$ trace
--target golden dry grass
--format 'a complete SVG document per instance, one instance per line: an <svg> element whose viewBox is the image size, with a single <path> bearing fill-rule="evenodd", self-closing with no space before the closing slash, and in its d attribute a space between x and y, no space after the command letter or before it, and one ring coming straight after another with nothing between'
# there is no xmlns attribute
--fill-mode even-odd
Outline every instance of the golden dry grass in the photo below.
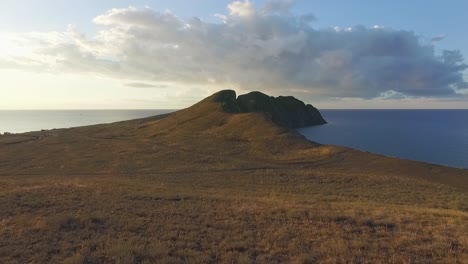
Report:
<svg viewBox="0 0 468 264"><path fill-rule="evenodd" d="M320 262L333 263L339 262L424 263L432 262L461 263L468 258L468 213L467 192L456 188L414 180L382 178L375 182L372 177L368 179L345 175L333 175L297 170L272 172L267 170L247 173L221 173L157 175L66 177L30 176L3 177L0 182L0 204L2 219L0 223L0 255L3 263L48 262L83 263L248 263Z"/></svg>
<svg viewBox="0 0 468 264"><path fill-rule="evenodd" d="M0 263L318 263L466 263L468 253L468 171L385 157L334 146L322 146L308 141L293 131L277 126L261 113L229 114L221 111L222 105L209 99L172 115L80 128L0 136Z"/></svg>

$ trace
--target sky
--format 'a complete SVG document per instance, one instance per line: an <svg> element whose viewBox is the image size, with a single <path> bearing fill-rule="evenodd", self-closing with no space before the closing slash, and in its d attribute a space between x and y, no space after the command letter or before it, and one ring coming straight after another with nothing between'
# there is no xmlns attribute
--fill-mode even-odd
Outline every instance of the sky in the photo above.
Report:
<svg viewBox="0 0 468 264"><path fill-rule="evenodd" d="M392 109L413 108L468 108L468 38L465 12L468 8L468 1L461 0L441 1L404 0L385 1L291 0L235 1L213 0L140 0L136 1L120 0L1 0L0 8L0 109L176 109L186 107L219 90L233 89L240 93L258 90L271 95L292 95L319 108L388 108Z"/></svg>

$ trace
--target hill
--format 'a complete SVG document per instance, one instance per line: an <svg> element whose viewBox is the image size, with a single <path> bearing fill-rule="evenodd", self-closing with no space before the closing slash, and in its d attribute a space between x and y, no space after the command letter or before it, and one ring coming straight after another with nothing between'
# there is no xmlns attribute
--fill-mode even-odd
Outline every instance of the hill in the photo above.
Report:
<svg viewBox="0 0 468 264"><path fill-rule="evenodd" d="M0 136L0 262L5 263L13 262L122 263L195 263L372 262L461 262L468 257L468 170L458 169L387 157L336 146L325 146L307 140L292 128L308 124L320 124L325 122L316 109L290 97L273 98L257 92L237 97L233 91L221 91L188 108L171 114L109 124Z"/></svg>

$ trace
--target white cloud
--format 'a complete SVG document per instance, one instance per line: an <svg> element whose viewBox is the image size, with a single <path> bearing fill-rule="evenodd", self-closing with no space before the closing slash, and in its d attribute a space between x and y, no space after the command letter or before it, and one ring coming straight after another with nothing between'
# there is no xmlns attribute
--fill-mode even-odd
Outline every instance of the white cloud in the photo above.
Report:
<svg viewBox="0 0 468 264"><path fill-rule="evenodd" d="M228 18L228 16L220 14L216 14L213 16L219 19L224 23L226 23Z"/></svg>
<svg viewBox="0 0 468 264"><path fill-rule="evenodd" d="M460 53L456 51L447 51L437 55L432 44L423 44L417 35L411 31L395 30L381 26L368 28L361 26L320 30L312 27L313 15L298 16L290 13L290 1L280 1L268 2L262 10L269 10L274 13L258 12L251 1L236 1L227 6L231 14L219 16L224 23L209 23L196 18L185 20L178 17L170 11L158 12L146 7L142 8L132 7L109 10L93 20L99 28L97 35L85 36L74 26L69 26L65 32L14 34L9 36L0 47L10 51L0 53L0 68L17 68L37 71L83 73L110 77L131 84L157 84L177 83L177 86L207 87L205 91L226 88L233 88L287 94L296 93L327 97L379 98L383 95L426 96L442 97L455 96L468 87L461 73L467 68Z"/></svg>
<svg viewBox="0 0 468 264"><path fill-rule="evenodd" d="M254 5L250 0L247 0L243 1L235 1L228 5L228 8L232 16L245 17L251 17L255 16L256 12L256 10Z"/></svg>

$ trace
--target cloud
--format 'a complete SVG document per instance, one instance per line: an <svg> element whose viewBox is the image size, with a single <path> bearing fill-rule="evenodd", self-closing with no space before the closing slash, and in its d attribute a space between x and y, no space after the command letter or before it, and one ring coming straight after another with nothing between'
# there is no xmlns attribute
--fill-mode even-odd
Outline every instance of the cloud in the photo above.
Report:
<svg viewBox="0 0 468 264"><path fill-rule="evenodd" d="M267 13L287 13L295 3L295 0L269 0L271 1L267 1L265 5L264 10Z"/></svg>
<svg viewBox="0 0 468 264"><path fill-rule="evenodd" d="M0 54L0 67L41 71L95 74L122 80L128 84L158 84L177 83L179 88L183 85L200 87L205 85L207 90L230 88L245 90L259 90L276 94L297 94L333 98L361 98L446 97L460 96L468 87L462 74L467 68L460 51L446 51L437 54L433 44L425 44L415 32L376 26L369 27L357 26L344 28L316 29L310 24L315 18L312 14L296 15L291 12L292 1L269 1L258 11L250 0L233 2L228 7L229 14L217 16L223 20L219 23L206 22L198 18L182 19L168 11L160 12L147 8L130 7L110 10L93 19L99 30L97 34L90 36L83 35L76 27L71 26L64 32L34 33L18 35L9 40L12 47L17 47L21 52Z"/></svg>
<svg viewBox="0 0 468 264"><path fill-rule="evenodd" d="M139 88L158 88L162 89L164 88L168 88L169 86L161 84L153 84L137 82L133 82L135 83L127 83L124 85L128 87Z"/></svg>
<svg viewBox="0 0 468 264"><path fill-rule="evenodd" d="M401 93L393 91L394 90L388 90L390 91L386 91L382 93L381 94L379 98L378 96L378 99L387 100L399 100L408 98L408 97Z"/></svg>
<svg viewBox="0 0 468 264"><path fill-rule="evenodd" d="M436 36L432 38L431 37L431 42L434 43L444 40L447 36L446 34L442 34L437 36Z"/></svg>
<svg viewBox="0 0 468 264"><path fill-rule="evenodd" d="M232 16L247 17L251 17L255 15L256 15L256 10L254 5L250 0L247 0L243 1L235 1L228 5L228 8Z"/></svg>

